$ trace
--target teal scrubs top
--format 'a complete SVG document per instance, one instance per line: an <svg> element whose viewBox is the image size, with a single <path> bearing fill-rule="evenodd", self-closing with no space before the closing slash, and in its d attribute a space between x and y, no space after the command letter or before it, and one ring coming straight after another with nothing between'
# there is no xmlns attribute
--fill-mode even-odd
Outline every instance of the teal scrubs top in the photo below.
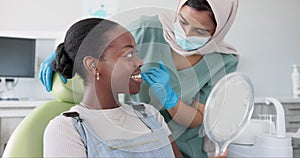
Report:
<svg viewBox="0 0 300 158"><path fill-rule="evenodd" d="M193 100L197 100L201 103L205 105L208 96L211 90L218 80L228 73L235 71L238 63L238 59L235 55L229 54L224 54L217 52L204 55L202 59L195 65L189 68L181 70L177 70L174 63L171 52L171 49L168 43L164 39L162 26L157 16L144 16L139 19L127 27L134 37L136 41L137 45L138 56L143 60L144 64L142 67L142 73L148 68L154 66L158 66L158 61L162 61L168 68L172 83L172 86L179 98L188 105L192 104ZM149 87L147 83L144 81L141 85L141 90L137 95L126 96L126 101L130 100L148 103L152 105L158 109L164 117L180 150L185 157L207 157L207 155L202 148L204 137L200 134L199 136L199 130L201 126L194 128L188 128L173 121L166 109L164 109Z"/></svg>

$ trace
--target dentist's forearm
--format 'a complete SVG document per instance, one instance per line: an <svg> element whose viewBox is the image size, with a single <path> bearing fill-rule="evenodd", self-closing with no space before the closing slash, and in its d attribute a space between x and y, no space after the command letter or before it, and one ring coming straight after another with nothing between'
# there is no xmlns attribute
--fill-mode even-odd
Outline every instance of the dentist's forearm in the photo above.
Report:
<svg viewBox="0 0 300 158"><path fill-rule="evenodd" d="M180 99L178 99L178 103L172 108L168 110L169 113L176 123L183 125L190 128L194 128L202 124L203 120L204 109L204 105L198 102L199 101L194 101L192 104L192 106L186 104Z"/></svg>

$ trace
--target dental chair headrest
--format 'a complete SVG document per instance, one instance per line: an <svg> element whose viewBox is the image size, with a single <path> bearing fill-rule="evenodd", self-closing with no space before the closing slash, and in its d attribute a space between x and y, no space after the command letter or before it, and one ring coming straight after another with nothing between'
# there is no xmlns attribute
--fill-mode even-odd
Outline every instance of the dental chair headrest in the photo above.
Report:
<svg viewBox="0 0 300 158"><path fill-rule="evenodd" d="M83 81L78 75L75 75L72 79L68 79L67 83L65 84L62 82L58 73L54 73L53 80L52 89L51 93L55 96L54 97L61 101L65 102L74 103L79 103L82 99L84 90Z"/></svg>

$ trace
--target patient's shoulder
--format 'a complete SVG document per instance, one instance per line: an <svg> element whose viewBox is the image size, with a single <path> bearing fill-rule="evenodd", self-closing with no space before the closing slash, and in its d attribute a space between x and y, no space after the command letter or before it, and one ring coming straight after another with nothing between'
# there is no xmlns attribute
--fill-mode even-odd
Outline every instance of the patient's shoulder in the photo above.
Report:
<svg viewBox="0 0 300 158"><path fill-rule="evenodd" d="M69 131L69 130L74 128L72 122L71 118L66 117L61 114L62 115L57 116L51 120L48 124L46 128L46 131L56 132L65 131Z"/></svg>

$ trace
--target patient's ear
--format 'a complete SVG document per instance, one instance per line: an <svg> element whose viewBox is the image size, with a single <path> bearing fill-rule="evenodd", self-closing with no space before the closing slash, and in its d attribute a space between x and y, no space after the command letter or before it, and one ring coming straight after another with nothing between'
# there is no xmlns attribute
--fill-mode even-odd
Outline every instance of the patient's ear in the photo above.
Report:
<svg viewBox="0 0 300 158"><path fill-rule="evenodd" d="M98 59L97 61L94 57L89 56L85 56L87 57L84 57L83 62L84 66L87 71L92 73L93 72L97 72L99 68L98 67L98 61L97 63Z"/></svg>

